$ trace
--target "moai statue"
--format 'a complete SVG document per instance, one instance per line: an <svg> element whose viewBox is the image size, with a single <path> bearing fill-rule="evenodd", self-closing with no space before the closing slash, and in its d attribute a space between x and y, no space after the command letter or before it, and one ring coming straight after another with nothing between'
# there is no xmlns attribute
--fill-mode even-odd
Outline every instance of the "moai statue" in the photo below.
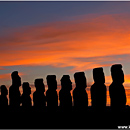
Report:
<svg viewBox="0 0 130 130"><path fill-rule="evenodd" d="M106 96L106 92L107 90L105 84L105 78L103 70L103 68L94 68L93 70L93 74L94 84L92 85L90 90L91 92L92 107L99 110L100 108L101 110L104 109L106 106L106 98L107 100Z"/></svg>
<svg viewBox="0 0 130 130"><path fill-rule="evenodd" d="M75 108L80 109L84 109L88 107L88 96L86 90L85 90L87 86L87 81L86 80L85 73L83 72L77 72L74 74L75 84L76 82L76 87L73 91L74 106Z"/></svg>
<svg viewBox="0 0 130 130"><path fill-rule="evenodd" d="M119 109L125 108L126 102L126 95L125 90L123 85L124 81L124 74L122 69L122 65L120 64L114 64L113 66L112 64L111 70L111 74L113 82L112 83L109 87L110 101L112 109L113 108L118 110Z"/></svg>
<svg viewBox="0 0 130 130"><path fill-rule="evenodd" d="M7 100L8 91L5 85L1 85L0 90L1 90L0 101L0 108L4 108L8 106L8 98Z"/></svg>
<svg viewBox="0 0 130 130"><path fill-rule="evenodd" d="M23 93L21 97L22 107L28 108L32 106L31 97L30 98L31 90L31 89L28 82L23 82L22 89L23 87Z"/></svg>
<svg viewBox="0 0 130 130"><path fill-rule="evenodd" d="M9 102L10 106L15 108L20 106L21 100L21 94L19 90L19 88L21 85L21 79L19 75L18 76L18 71L13 71L15 72L12 72L11 76L12 80L12 84L9 89Z"/></svg>
<svg viewBox="0 0 130 130"><path fill-rule="evenodd" d="M48 91L47 89L46 94L47 106L49 110L51 109L52 110L56 110L58 106L58 97L56 89L57 89L57 85L56 76L54 75L47 75L46 80L47 78Z"/></svg>
<svg viewBox="0 0 130 130"><path fill-rule="evenodd" d="M63 75L63 77L61 79L61 89L59 93L60 106L62 110L71 110L72 106L72 97L70 92L72 89L72 83L70 79L70 76L68 75Z"/></svg>
<svg viewBox="0 0 130 130"><path fill-rule="evenodd" d="M43 79L35 79L35 82L34 82L36 90L33 94L33 97L34 107L39 109L40 108L41 109L45 107L46 105L46 98L44 94L45 90L45 85L44 87Z"/></svg>

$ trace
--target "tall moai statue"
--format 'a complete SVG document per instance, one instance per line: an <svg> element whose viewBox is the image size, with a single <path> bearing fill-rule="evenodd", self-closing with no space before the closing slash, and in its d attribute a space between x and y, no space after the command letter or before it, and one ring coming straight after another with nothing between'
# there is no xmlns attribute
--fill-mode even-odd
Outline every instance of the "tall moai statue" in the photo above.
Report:
<svg viewBox="0 0 130 130"><path fill-rule="evenodd" d="M75 84L76 82L76 87L73 91L74 106L75 108L80 109L84 109L88 107L88 96L86 90L85 90L87 86L87 81L86 80L85 73L83 72L77 72L74 74Z"/></svg>
<svg viewBox="0 0 130 130"><path fill-rule="evenodd" d="M112 79L113 81L109 87L110 101L112 109L113 108L117 110L118 109L120 109L125 108L126 102L126 95L125 90L123 85L124 81L124 74L122 69L122 65L120 64L115 64L111 66L111 73Z"/></svg>
<svg viewBox="0 0 130 130"><path fill-rule="evenodd" d="M28 82L23 82L22 89L23 87L23 93L21 97L22 107L26 108L30 108L32 105L30 94L31 94L31 89Z"/></svg>
<svg viewBox="0 0 130 130"><path fill-rule="evenodd" d="M21 85L21 79L19 75L18 76L18 71L13 71L15 72L12 72L11 76L12 80L12 84L9 89L9 103L11 107L19 107L21 102L21 94L19 90L19 88Z"/></svg>
<svg viewBox="0 0 130 130"><path fill-rule="evenodd" d="M70 76L68 75L63 75L63 77L61 79L61 89L59 93L60 106L62 110L71 110L72 106L72 97L70 92L72 89L72 83L70 79Z"/></svg>
<svg viewBox="0 0 130 130"><path fill-rule="evenodd" d="M47 78L48 91L47 89L46 94L47 106L49 110L51 109L52 110L56 110L58 106L58 97L56 89L57 89L57 85L56 76L54 75L47 75L46 80Z"/></svg>
<svg viewBox="0 0 130 130"><path fill-rule="evenodd" d="M105 78L103 70L103 68L94 68L93 71L93 75L94 83L91 87L90 89L91 93L91 99L92 107L98 109L98 110L101 109L101 110L105 108L106 106L106 98L107 100L106 96L106 92L107 90L105 84Z"/></svg>
<svg viewBox="0 0 130 130"><path fill-rule="evenodd" d="M7 100L8 91L5 85L1 85L0 88L1 92L0 99L0 108L6 108L8 105L8 98Z"/></svg>
<svg viewBox="0 0 130 130"><path fill-rule="evenodd" d="M41 109L45 107L46 105L46 98L44 94L45 90L45 86L43 82L43 81L42 77L41 79L35 79L35 82L34 82L36 90L33 94L33 99L34 107L39 109L40 108Z"/></svg>

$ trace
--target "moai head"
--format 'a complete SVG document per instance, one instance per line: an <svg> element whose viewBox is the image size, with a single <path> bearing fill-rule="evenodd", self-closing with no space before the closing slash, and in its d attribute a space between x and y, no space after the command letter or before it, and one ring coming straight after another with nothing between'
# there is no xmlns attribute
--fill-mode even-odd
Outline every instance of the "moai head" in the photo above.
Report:
<svg viewBox="0 0 130 130"><path fill-rule="evenodd" d="M85 74L84 72L76 72L74 75L75 82L76 84L76 88L83 89L85 89L87 87L87 83L86 79Z"/></svg>
<svg viewBox="0 0 130 130"><path fill-rule="evenodd" d="M23 82L22 89L23 87L23 94L30 95L31 93L31 89L28 82Z"/></svg>
<svg viewBox="0 0 130 130"><path fill-rule="evenodd" d="M72 83L70 79L70 76L68 75L63 75L63 77L61 79L61 83L62 89L69 90L69 91L72 90Z"/></svg>
<svg viewBox="0 0 130 130"><path fill-rule="evenodd" d="M5 85L1 85L0 90L1 88L1 95L5 96L8 95L8 91Z"/></svg>
<svg viewBox="0 0 130 130"><path fill-rule="evenodd" d="M118 83L124 83L124 74L122 69L122 65L120 64L115 64L111 66L111 74L113 82Z"/></svg>
<svg viewBox="0 0 130 130"><path fill-rule="evenodd" d="M93 71L93 78L95 83L103 83L104 85L105 81L105 76L104 75L103 68L101 67L99 68L94 68Z"/></svg>
<svg viewBox="0 0 130 130"><path fill-rule="evenodd" d="M36 90L41 91L42 89L42 92L45 91L45 86L43 82L43 79L41 78L39 79L35 79L34 85L35 83Z"/></svg>
<svg viewBox="0 0 130 130"><path fill-rule="evenodd" d="M19 75L18 76L18 71L14 71L14 73L13 71L11 75L12 81L12 85L19 86L20 88L21 84L21 79Z"/></svg>
<svg viewBox="0 0 130 130"><path fill-rule="evenodd" d="M57 88L57 86L56 75L47 75L46 80L47 78L48 89L52 90L56 90Z"/></svg>

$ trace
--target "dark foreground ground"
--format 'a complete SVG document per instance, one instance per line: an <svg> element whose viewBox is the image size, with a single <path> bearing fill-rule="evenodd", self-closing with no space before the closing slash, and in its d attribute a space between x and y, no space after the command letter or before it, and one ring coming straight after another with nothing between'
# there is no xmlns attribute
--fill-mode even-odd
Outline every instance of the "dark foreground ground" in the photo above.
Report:
<svg viewBox="0 0 130 130"><path fill-rule="evenodd" d="M128 107L123 110L117 111L118 110L112 111L110 107L107 107L106 110L94 110L90 107L87 109L80 109L78 110L74 108L73 107L71 111L64 111L59 108L56 111L52 109L50 109L50 112L47 108L41 109L36 109L33 107L32 107L29 109L25 109L21 107L18 109L12 109L9 107L6 109L1 109L0 112L0 128L7 128L5 129L11 128L15 129L16 128L18 129L23 128L27 128L34 129L32 128L38 129L40 128L45 129L49 128L50 129L64 129L62 128L69 129L71 128L76 129L83 129L81 128L88 129L111 129L118 128L118 126L122 126L124 125L129 126L130 124L130 107Z"/></svg>

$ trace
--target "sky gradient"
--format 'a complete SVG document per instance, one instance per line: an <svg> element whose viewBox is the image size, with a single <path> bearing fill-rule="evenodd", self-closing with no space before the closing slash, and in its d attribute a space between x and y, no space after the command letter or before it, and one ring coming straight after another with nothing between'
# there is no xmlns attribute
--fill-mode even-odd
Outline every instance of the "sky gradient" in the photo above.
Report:
<svg viewBox="0 0 130 130"><path fill-rule="evenodd" d="M43 78L46 85L46 76L50 74L55 74L57 77L58 84L60 87L60 80L63 74L69 74L74 85L74 80L73 76L75 72L80 71L84 71L87 79L88 91L93 82L92 69L96 67L103 67L105 75L107 88L108 90L108 87L112 81L110 74L110 68L112 64L120 63L123 65L123 69L125 76L125 81L124 85L127 92L127 104L130 105L130 92L129 94L130 86L130 25L130 2L91 2L85 1L87 2L0 2L0 70L0 85L4 84L7 86L11 86L11 77L10 75L12 71L17 70L22 78L22 82L29 82L33 86L35 78ZM109 98L108 103L109 105Z"/></svg>

